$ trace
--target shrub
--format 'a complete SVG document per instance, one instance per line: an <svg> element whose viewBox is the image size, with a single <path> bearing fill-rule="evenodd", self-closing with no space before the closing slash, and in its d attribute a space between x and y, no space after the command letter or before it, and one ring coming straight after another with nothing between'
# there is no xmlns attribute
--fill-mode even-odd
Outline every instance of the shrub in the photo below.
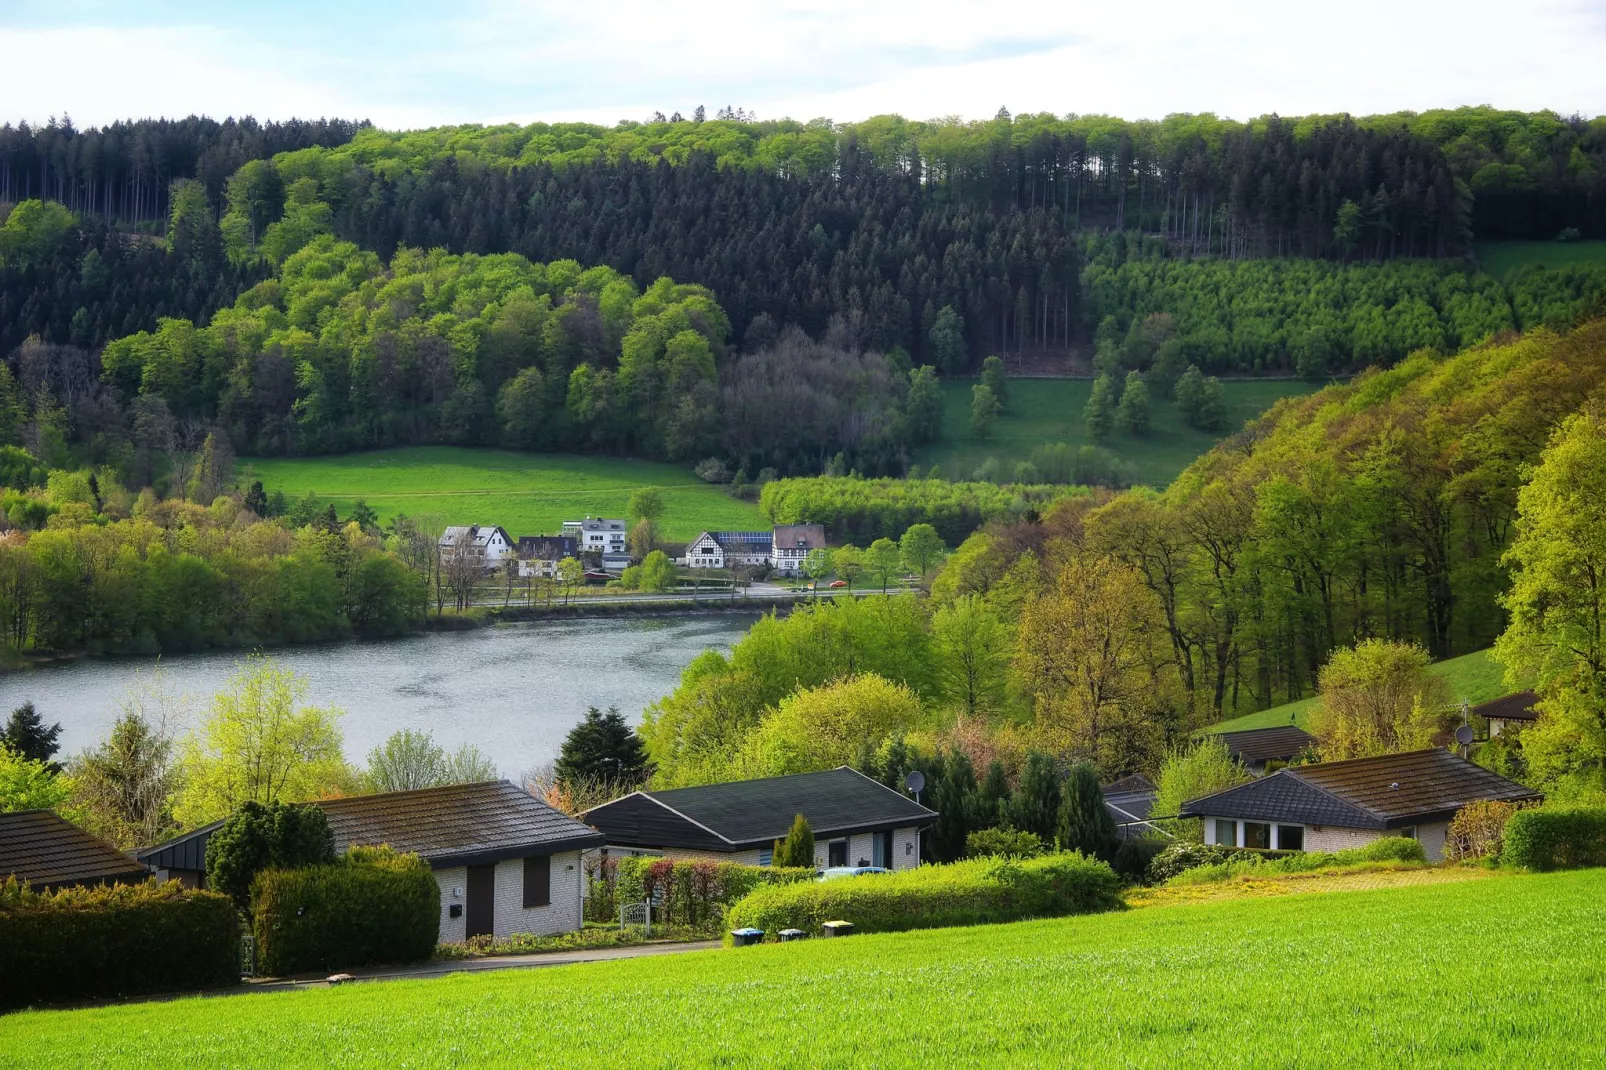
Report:
<svg viewBox="0 0 1606 1070"><path fill-rule="evenodd" d="M1188 869L1225 862L1232 852L1229 848L1216 845L1206 845L1189 840L1178 840L1165 847L1150 861L1147 871L1148 882L1155 884L1163 883Z"/></svg>
<svg viewBox="0 0 1606 1070"><path fill-rule="evenodd" d="M208 839L205 862L208 886L231 897L240 910L249 910L252 885L259 872L270 867L287 869L335 861L333 834L321 809L313 805L261 804L249 801L228 817Z"/></svg>
<svg viewBox="0 0 1606 1070"><path fill-rule="evenodd" d="M1146 882L1150 866L1155 858L1173 842L1156 838L1138 837L1120 841L1111 864L1117 874L1134 882Z"/></svg>
<svg viewBox="0 0 1606 1070"><path fill-rule="evenodd" d="M439 935L440 889L427 864L413 854L399 854L387 848L354 847L337 863L293 869L270 869L260 872L251 889L258 973L273 975L383 963L398 963L425 960L433 954Z"/></svg>
<svg viewBox="0 0 1606 1070"><path fill-rule="evenodd" d="M1501 864L1541 871L1606 865L1606 807L1525 809L1511 815L1504 828L1504 840L1500 856Z"/></svg>
<svg viewBox="0 0 1606 1070"><path fill-rule="evenodd" d="M1033 858L1046 853L1040 837L1033 833L1007 828L985 828L972 831L966 836L966 857L998 857Z"/></svg>
<svg viewBox="0 0 1606 1070"><path fill-rule="evenodd" d="M240 972L238 919L229 897L208 891L186 890L176 882L61 889L50 893L33 893L11 877L0 885L0 1008L237 985Z"/></svg>
<svg viewBox="0 0 1606 1070"><path fill-rule="evenodd" d="M678 925L708 930L720 925L729 906L762 886L814 880L814 867L751 866L730 862L703 860L675 860L652 856L628 856L618 859L612 876L613 886L609 889L615 913L607 919L598 916L595 920L613 920L618 904L637 903L652 899L654 924Z"/></svg>
<svg viewBox="0 0 1606 1070"><path fill-rule="evenodd" d="M798 928L817 935L825 921L839 919L851 922L859 932L880 932L1013 921L1026 918L1083 914L1118 909L1120 881L1108 865L1070 851L1027 860L977 859L877 875L760 888L733 906L727 919L727 928L754 926L774 935L784 928Z"/></svg>
<svg viewBox="0 0 1606 1070"><path fill-rule="evenodd" d="M784 839L776 841L773 847L772 860L774 865L784 867L802 867L813 868L815 863L815 840L809 823L802 814L797 814L792 825Z"/></svg>
<svg viewBox="0 0 1606 1070"><path fill-rule="evenodd" d="M1281 852L1217 847L1227 855L1222 861L1192 867L1175 875L1170 882L1176 884L1197 884L1217 882L1245 875L1273 876L1283 874L1302 873L1339 867L1400 868L1426 864L1425 850L1417 840L1396 836L1385 836L1359 847L1333 852L1306 851L1302 852Z"/></svg>

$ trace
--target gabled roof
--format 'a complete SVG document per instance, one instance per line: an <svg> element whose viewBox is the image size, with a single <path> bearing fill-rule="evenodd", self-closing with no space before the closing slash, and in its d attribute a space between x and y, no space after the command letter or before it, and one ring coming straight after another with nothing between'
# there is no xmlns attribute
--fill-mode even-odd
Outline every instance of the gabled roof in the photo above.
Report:
<svg viewBox="0 0 1606 1070"><path fill-rule="evenodd" d="M523 536L518 540L517 551L520 557L541 560L560 560L565 557L574 557L578 552L578 541L574 536Z"/></svg>
<svg viewBox="0 0 1606 1070"><path fill-rule="evenodd" d="M460 540L467 539L469 545L478 548L483 548L489 545L494 535L500 533L504 543L512 546L513 540L504 529L496 525L460 525L446 527L441 535L440 546L449 547L460 545Z"/></svg>
<svg viewBox="0 0 1606 1070"><path fill-rule="evenodd" d="M611 845L726 850L765 846L785 836L798 813L806 818L817 838L893 828L928 825L938 813L845 766L826 771L677 789L638 792L587 811L581 818L601 831Z"/></svg>
<svg viewBox="0 0 1606 1070"><path fill-rule="evenodd" d="M1318 741L1315 737L1294 725L1290 724L1256 729L1219 733L1218 737L1233 757L1243 763L1271 760L1287 760L1315 747Z"/></svg>
<svg viewBox="0 0 1606 1070"><path fill-rule="evenodd" d="M602 837L585 825L553 809L506 780L501 780L317 801L333 830L337 852L354 845L387 844L399 851L417 853L434 867L478 864L602 845ZM214 823L138 853L141 860L156 868L203 869L206 841L221 822Z"/></svg>
<svg viewBox="0 0 1606 1070"><path fill-rule="evenodd" d="M1156 785L1145 776L1141 774L1131 774L1106 785L1102 785L1100 790L1106 796L1140 793L1154 793L1157 789Z"/></svg>
<svg viewBox="0 0 1606 1070"><path fill-rule="evenodd" d="M12 875L35 890L71 885L142 880L150 875L148 869L133 858L49 810L29 810L0 814L0 880Z"/></svg>
<svg viewBox="0 0 1606 1070"><path fill-rule="evenodd" d="M1206 816L1373 829L1395 828L1448 817L1472 801L1521 801L1539 799L1540 794L1440 748L1286 768L1264 778L1186 803L1181 812L1184 817Z"/></svg>
<svg viewBox="0 0 1606 1070"><path fill-rule="evenodd" d="M726 553L768 553L772 546L772 533L768 531L722 531L707 533Z"/></svg>
<svg viewBox="0 0 1606 1070"><path fill-rule="evenodd" d="M1485 718L1518 721L1536 721L1539 715L1535 705L1539 700L1537 695L1532 691L1521 691L1485 702L1471 708L1470 712Z"/></svg>
<svg viewBox="0 0 1606 1070"><path fill-rule="evenodd" d="M776 549L789 550L801 550L824 549L826 544L823 524L792 524L790 525L777 525L772 532L773 545Z"/></svg>

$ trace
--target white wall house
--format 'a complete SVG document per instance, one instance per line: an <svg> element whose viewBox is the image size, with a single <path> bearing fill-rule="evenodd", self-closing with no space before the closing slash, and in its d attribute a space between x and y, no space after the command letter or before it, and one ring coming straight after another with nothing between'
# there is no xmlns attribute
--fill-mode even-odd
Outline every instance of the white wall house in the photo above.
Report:
<svg viewBox="0 0 1606 1070"><path fill-rule="evenodd" d="M809 822L815 838L818 867L872 865L897 870L919 865L919 833L939 815L904 795L844 766L828 771L659 791L639 791L589 810L580 817L604 836L603 851L609 854L651 854L674 858L703 858L755 865L771 865L774 842L785 837L799 813Z"/></svg>
<svg viewBox="0 0 1606 1070"><path fill-rule="evenodd" d="M584 520L563 522L562 535L577 538L580 549L584 552L605 555L627 555L627 541L628 529L627 522L622 519L592 518L588 516Z"/></svg>
<svg viewBox="0 0 1606 1070"><path fill-rule="evenodd" d="M1234 847L1271 850L1335 851L1363 845L1385 836L1405 836L1419 840L1429 861L1442 860L1448 823L1461 808L1473 802L1493 800L1516 802L1539 799L1539 794L1442 749L1435 749L1283 768L1270 775L1184 804L1180 816L1202 819L1205 843Z"/></svg>
<svg viewBox="0 0 1606 1070"><path fill-rule="evenodd" d="M826 548L824 526L819 524L777 525L773 530L771 563L774 570L783 575L801 575L803 562L811 550Z"/></svg>
<svg viewBox="0 0 1606 1070"><path fill-rule="evenodd" d="M516 551L519 559L519 573L521 578L541 577L557 578L557 565L565 558L578 558L579 551L577 538L567 536L526 536L519 539Z"/></svg>
<svg viewBox="0 0 1606 1070"><path fill-rule="evenodd" d="M768 531L705 531L688 545L681 561L690 568L728 569L769 565L772 557L772 533Z"/></svg>
<svg viewBox="0 0 1606 1070"><path fill-rule="evenodd" d="M329 821L338 853L354 845L388 845L399 851L415 853L430 865L440 891L440 940L458 942L479 934L499 938L521 933L549 934L578 930L582 925L583 893L582 853L602 846L603 838L596 831L555 810L506 780L317 801ZM190 884L204 885L204 861L208 837L222 822L217 822L140 853L140 862Z"/></svg>
<svg viewBox="0 0 1606 1070"><path fill-rule="evenodd" d="M501 526L447 526L439 541L440 550L444 557L464 554L480 560L488 570L500 565L504 557L514 553L514 541Z"/></svg>

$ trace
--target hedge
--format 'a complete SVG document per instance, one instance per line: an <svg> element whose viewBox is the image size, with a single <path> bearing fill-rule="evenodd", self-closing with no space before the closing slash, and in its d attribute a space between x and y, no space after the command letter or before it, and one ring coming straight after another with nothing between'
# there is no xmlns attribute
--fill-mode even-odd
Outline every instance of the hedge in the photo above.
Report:
<svg viewBox="0 0 1606 1070"><path fill-rule="evenodd" d="M668 859L656 856L625 856L588 865L589 893L586 915L590 921L616 921L619 903L638 903L650 897L654 903L654 923L706 928L720 925L730 905L762 886L814 880L814 868L751 866L725 861Z"/></svg>
<svg viewBox="0 0 1606 1070"><path fill-rule="evenodd" d="M237 913L228 897L210 891L186 890L176 881L67 889L45 893L32 893L13 878L0 883L0 1008L221 987L240 983L240 950Z"/></svg>
<svg viewBox="0 0 1606 1070"><path fill-rule="evenodd" d="M782 929L797 928L817 935L826 920L850 921L858 932L881 932L1014 921L1027 918L1091 913L1119 909L1121 881L1106 863L1069 852L1022 860L988 858L967 860L945 865L931 865L898 872L765 887L753 892L730 909L727 928L757 927L773 937Z"/></svg>
<svg viewBox="0 0 1606 1070"><path fill-rule="evenodd" d="M1418 840L1401 836L1383 836L1364 845L1335 852L1307 851L1276 852L1244 849L1216 848L1227 853L1223 860L1188 867L1171 878L1170 883L1183 885L1216 882L1247 874L1272 875L1307 872L1334 867L1369 865L1386 868L1427 864L1425 850Z"/></svg>
<svg viewBox="0 0 1606 1070"><path fill-rule="evenodd" d="M406 963L431 958L439 936L440 889L428 865L415 855L355 847L338 863L295 869L270 869L259 873L252 887L253 918L258 974L273 976L311 970L329 970L379 963Z"/></svg>
<svg viewBox="0 0 1606 1070"><path fill-rule="evenodd" d="M1542 808L1521 810L1511 815L1505 826L1500 858L1502 864L1539 871L1606 865L1606 808Z"/></svg>

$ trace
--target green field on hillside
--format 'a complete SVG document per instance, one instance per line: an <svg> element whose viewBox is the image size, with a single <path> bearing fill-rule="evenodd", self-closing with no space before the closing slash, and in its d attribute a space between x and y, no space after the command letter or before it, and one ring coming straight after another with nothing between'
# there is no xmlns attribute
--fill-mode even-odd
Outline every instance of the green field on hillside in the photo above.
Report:
<svg viewBox="0 0 1606 1070"><path fill-rule="evenodd" d="M1504 667L1494 660L1487 649L1437 663L1433 667L1433 671L1445 677L1449 684L1451 700L1475 705L1509 693L1511 689L1504 683ZM1233 718L1209 727L1210 732L1236 731L1276 726L1292 722L1303 728L1317 699L1310 697L1266 710Z"/></svg>
<svg viewBox="0 0 1606 1070"><path fill-rule="evenodd" d="M916 451L912 461L924 468L939 464L946 479L967 480L990 456L1000 462L1006 476L1038 446L1051 443L1091 444L1081 418L1092 387L1091 380L1061 379L1009 379L1009 404L998 420L992 437L984 442L971 439L968 433L971 392L977 379L944 380L943 438ZM1151 432L1141 439L1120 432L1101 445L1134 466L1141 481L1163 488L1197 456L1209 449L1219 437L1187 427L1172 401L1155 399ZM1316 384L1298 380L1237 380L1224 382L1230 429L1235 430L1283 397L1307 394Z"/></svg>
<svg viewBox="0 0 1606 1070"><path fill-rule="evenodd" d="M1482 270L1502 282L1517 268L1532 264L1555 268L1577 263L1606 264L1606 241L1591 240L1571 242L1542 241L1507 241L1478 243L1474 249Z"/></svg>
<svg viewBox="0 0 1606 1070"><path fill-rule="evenodd" d="M1154 1066L1158 1067L1573 1066L1592 1064L1606 1048L1606 1015L1599 1013L1606 976L1606 869L1139 909L1110 915L772 945L543 969L52 1012L23 1012L0 1018L0 1051L11 1066L755 1066Z"/></svg>
<svg viewBox="0 0 1606 1070"><path fill-rule="evenodd" d="M608 458L451 447L416 447L316 458L245 458L238 463L242 476L249 468L270 493L281 491L292 501L310 492L334 504L343 517L360 497L386 521L398 513L439 515L448 524L499 524L515 536L558 533L562 521L590 516L623 517L631 492L648 485L662 489L666 509L659 528L668 540L689 540L705 529L747 529L764 527L755 504L735 499L683 469L668 464Z"/></svg>

